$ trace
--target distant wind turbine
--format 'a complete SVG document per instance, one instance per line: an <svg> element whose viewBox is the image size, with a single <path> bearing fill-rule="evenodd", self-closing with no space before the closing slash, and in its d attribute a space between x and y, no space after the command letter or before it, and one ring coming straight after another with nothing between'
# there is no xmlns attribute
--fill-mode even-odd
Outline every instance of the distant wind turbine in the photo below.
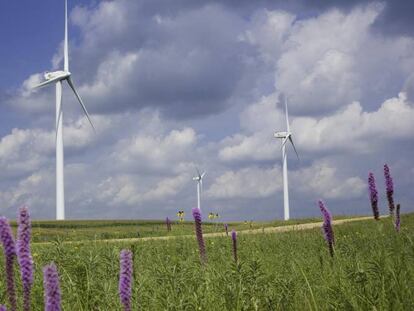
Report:
<svg viewBox="0 0 414 311"><path fill-rule="evenodd" d="M193 180L196 181L197 181L197 207L201 210L200 198L202 190L203 179L206 173L205 170L201 175L200 172L197 167L196 169L197 173L197 176L193 177Z"/></svg>
<svg viewBox="0 0 414 311"><path fill-rule="evenodd" d="M74 86L69 69L68 44L68 32L67 9L67 0L65 0L65 23L64 46L64 69L62 72L61 70L53 72L46 72L44 76L45 77L45 81L34 87L37 88L42 87L54 83L56 84L56 220L64 220L65 218L64 183L64 163L63 140L63 121L62 98L62 82L66 81L74 93L81 106L81 107L93 129L95 130L85 106L80 96Z"/></svg>
<svg viewBox="0 0 414 311"><path fill-rule="evenodd" d="M277 138L282 139L282 148L283 170L283 181L284 203L284 220L289 220L290 216L289 211L289 201L288 180L287 161L286 142L289 140L299 160L298 154L292 139L292 133L290 130L288 115L287 98L285 96L285 106L286 128L287 130L284 132L276 132L273 137Z"/></svg>

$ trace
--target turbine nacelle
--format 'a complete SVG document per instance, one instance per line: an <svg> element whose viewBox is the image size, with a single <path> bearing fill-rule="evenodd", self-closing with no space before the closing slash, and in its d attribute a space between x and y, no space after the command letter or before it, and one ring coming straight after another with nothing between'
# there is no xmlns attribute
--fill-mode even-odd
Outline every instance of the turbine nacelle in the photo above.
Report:
<svg viewBox="0 0 414 311"><path fill-rule="evenodd" d="M292 135L292 133L291 132L283 131L282 132L278 132L274 133L274 137L277 138L284 139Z"/></svg>
<svg viewBox="0 0 414 311"><path fill-rule="evenodd" d="M63 71L59 70L60 71L50 72L45 72L44 77L46 81L52 80L56 81L57 80L61 80L65 79L71 75L71 73L67 71Z"/></svg>

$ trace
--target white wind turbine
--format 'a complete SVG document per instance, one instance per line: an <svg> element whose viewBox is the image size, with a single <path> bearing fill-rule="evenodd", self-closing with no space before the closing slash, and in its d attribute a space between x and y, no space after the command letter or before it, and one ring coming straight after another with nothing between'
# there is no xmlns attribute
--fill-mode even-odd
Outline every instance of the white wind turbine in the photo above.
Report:
<svg viewBox="0 0 414 311"><path fill-rule="evenodd" d="M206 173L205 170L201 175L200 172L197 167L196 169L197 173L197 176L193 177L193 180L196 181L197 181L197 207L201 210L200 198L201 194L202 188L203 179Z"/></svg>
<svg viewBox="0 0 414 311"><path fill-rule="evenodd" d="M299 160L298 154L292 139L292 133L290 130L288 115L287 98L285 96L285 105L286 127L287 131L283 132L276 132L273 137L282 139L282 148L283 170L283 181L284 203L284 220L289 220L290 217L289 212L289 199L288 182L287 161L286 142L289 140Z"/></svg>
<svg viewBox="0 0 414 311"><path fill-rule="evenodd" d="M65 220L64 181L64 163L63 140L63 121L62 98L62 82L66 81L74 93L82 108L87 118L93 129L94 127L86 108L80 96L77 92L72 81L70 72L69 71L68 44L68 32L67 9L67 0L65 0L65 23L64 46L64 69L62 72L61 70L53 72L46 72L44 76L45 77L45 81L36 86L36 88L45 86L54 83L56 84L56 220Z"/></svg>

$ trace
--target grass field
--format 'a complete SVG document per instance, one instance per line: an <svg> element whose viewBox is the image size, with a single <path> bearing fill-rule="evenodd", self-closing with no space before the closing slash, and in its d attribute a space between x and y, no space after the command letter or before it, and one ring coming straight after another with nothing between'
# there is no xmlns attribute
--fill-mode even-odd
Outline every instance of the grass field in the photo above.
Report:
<svg viewBox="0 0 414 311"><path fill-rule="evenodd" d="M149 237L168 236L176 236L193 234L194 230L194 226L193 222L185 221L181 223L173 220L171 232L167 232L165 222L158 220L84 220L70 221L32 221L32 242L65 241L100 240ZM308 218L306 219L294 219L287 221L278 220L269 222L255 222L251 221L235 222L229 223L229 227L238 231L252 229L256 229L321 221L320 218ZM223 223L215 222L205 222L203 227L204 233L219 232L224 232L224 227ZM10 223L15 231L17 227L16 221ZM353 218L348 216L339 216L334 219Z"/></svg>
<svg viewBox="0 0 414 311"><path fill-rule="evenodd" d="M60 228L50 222L51 228L34 226L34 232L39 229L38 240L50 239L54 242L46 245L32 244L32 251L36 266L35 284L33 291L33 310L43 310L43 296L41 267L52 261L56 263L59 270L64 310L121 310L118 294L119 251L123 248L132 249L134 256L133 310L414 310L414 214L402 215L402 229L400 233L396 233L389 218L378 221L371 220L349 223L334 227L336 240L335 257L331 259L319 229L271 234L239 235L239 264L233 262L231 252L231 239L227 237L208 238L206 242L208 262L205 266L200 265L198 250L195 239L178 238L173 240L126 243L90 243L71 245L61 243L68 231L75 230L71 239L77 240L83 237L93 237L92 232L107 232L106 222L96 222L93 228L89 222L81 229L79 221ZM144 234L165 235L162 223L140 222L133 224L117 222L109 231L110 236L119 237L120 232L128 236L128 228L136 233L137 226ZM0 281L0 302L6 302L4 277ZM180 234L193 232L192 224L186 222L181 231L171 234ZM251 224L235 223L236 229L249 228ZM60 238L51 239L50 229L56 230ZM215 231L214 225L205 225L206 230ZM151 231L152 226L159 226L158 230ZM5 275L2 269L0 275Z"/></svg>

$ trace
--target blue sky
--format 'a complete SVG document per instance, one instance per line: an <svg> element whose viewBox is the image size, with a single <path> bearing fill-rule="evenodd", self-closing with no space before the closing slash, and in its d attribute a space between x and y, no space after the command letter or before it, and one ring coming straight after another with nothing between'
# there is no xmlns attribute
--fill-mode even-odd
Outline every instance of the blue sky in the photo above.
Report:
<svg viewBox="0 0 414 311"><path fill-rule="evenodd" d="M413 178L414 88L414 26L409 14L412 5L403 1L376 2L366 1L290 1L174 1L69 1L70 25L69 32L72 75L97 127L97 135L91 131L72 94L64 92L66 212L69 218L156 218L173 217L178 209L190 210L196 203L195 185L191 180L196 166L207 170L202 205L205 212L218 212L227 220L282 218L283 208L280 143L272 138L272 132L284 129L282 93L290 96L291 127L301 158L299 163L289 149L289 161L292 217L319 216L316 200L323 197L334 214L370 214L366 180L369 171L374 171L383 197L382 164L389 163L396 186L396 201L401 202L403 211L411 211ZM0 3L0 125L0 213L12 217L19 205L28 204L35 218L55 218L54 167L54 94L52 87L33 92L30 87L42 79L43 71L61 68L61 45L63 37L63 1L50 0L38 2L26 0ZM381 209L386 212L386 204L382 196Z"/></svg>

